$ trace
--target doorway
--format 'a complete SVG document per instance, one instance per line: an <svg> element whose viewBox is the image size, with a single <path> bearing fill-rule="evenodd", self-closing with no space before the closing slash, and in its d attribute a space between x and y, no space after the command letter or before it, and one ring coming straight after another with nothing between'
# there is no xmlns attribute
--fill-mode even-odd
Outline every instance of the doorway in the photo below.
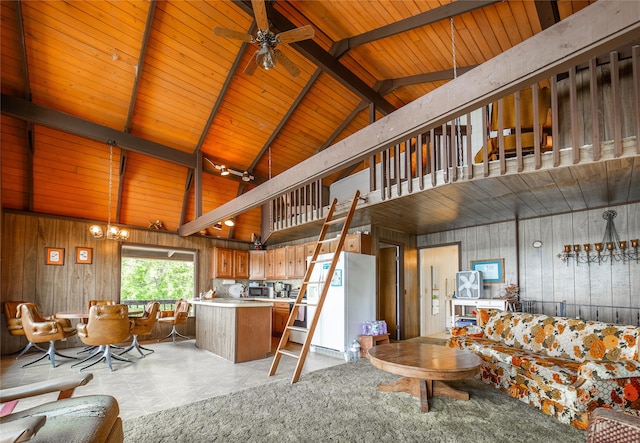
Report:
<svg viewBox="0 0 640 443"><path fill-rule="evenodd" d="M459 243L419 249L419 275L421 300L420 329L420 335L424 336L444 332L450 326L447 321L451 316L449 300L453 297L455 290L455 276L460 267Z"/></svg>
<svg viewBox="0 0 640 443"><path fill-rule="evenodd" d="M402 282L400 277L401 261L401 246L381 242L379 245L379 291L380 296L379 301L379 313L380 319L385 320L387 324L387 328L391 339L401 340L401 317L402 307L401 290Z"/></svg>

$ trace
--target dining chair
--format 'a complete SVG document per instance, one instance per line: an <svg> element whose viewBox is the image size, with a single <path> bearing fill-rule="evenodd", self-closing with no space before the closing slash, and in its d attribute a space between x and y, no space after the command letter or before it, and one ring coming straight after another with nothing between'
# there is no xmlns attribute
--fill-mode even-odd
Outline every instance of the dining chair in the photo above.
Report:
<svg viewBox="0 0 640 443"><path fill-rule="evenodd" d="M9 334L13 336L25 337L25 333L22 324L22 320L19 316L18 308L20 304L26 303L26 301L6 301L2 303ZM47 351L34 343L28 341L26 346L21 350L16 358L17 359L33 348L45 352Z"/></svg>
<svg viewBox="0 0 640 443"><path fill-rule="evenodd" d="M154 350L146 348L140 345L138 339L138 335L145 335L151 333L156 322L160 306L159 302L150 301L146 305L142 317L132 316L128 318L133 321L130 332L133 337L132 344L119 354L122 355L130 351L135 348L144 358L143 350L153 354Z"/></svg>
<svg viewBox="0 0 640 443"><path fill-rule="evenodd" d="M176 341L176 337L181 337L185 339L189 339L191 338L180 334L175 327L180 324L186 324L188 316L188 312L190 308L190 304L186 300L178 299L175 306L174 310L160 311L160 317L158 318L158 322L172 325L172 330L168 335L158 340L158 341L162 341L171 337L174 344Z"/></svg>
<svg viewBox="0 0 640 443"><path fill-rule="evenodd" d="M22 321L22 326L26 336L29 341L35 344L49 342L48 348L41 357L29 363L22 365L23 368L27 366L31 365L48 357L51 362L52 367L56 367L55 358L56 355L64 358L75 359L75 357L67 356L60 353L55 349L55 342L59 340L65 340L77 333L76 329L71 326L69 320L51 318L46 320L40 313L36 305L32 303L22 303L19 307L19 314Z"/></svg>
<svg viewBox="0 0 640 443"><path fill-rule="evenodd" d="M95 361L81 368L81 371L101 362L105 361L112 372L112 359L130 363L130 361L111 352L111 345L123 342L130 336L130 331L132 323L128 316L128 307L124 304L116 304L114 305L96 305L91 307L89 311L87 322L77 324L78 335L84 344L98 347L93 353L83 360L73 365L73 367L97 357L100 357Z"/></svg>

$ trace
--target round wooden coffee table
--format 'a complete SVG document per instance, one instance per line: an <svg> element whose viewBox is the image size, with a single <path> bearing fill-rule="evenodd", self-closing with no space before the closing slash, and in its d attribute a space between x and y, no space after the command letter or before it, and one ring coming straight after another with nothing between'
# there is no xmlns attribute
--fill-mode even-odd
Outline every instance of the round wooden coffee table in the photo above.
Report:
<svg viewBox="0 0 640 443"><path fill-rule="evenodd" d="M403 376L394 383L378 386L379 391L390 392L406 392L420 399L421 412L429 412L429 399L435 396L445 396L456 399L463 400L469 400L469 393L455 389L449 386L446 381L466 379L470 378L477 374L482 360L473 352L451 348L441 345L403 342L375 346L369 350L370 361L374 366L387 372Z"/></svg>

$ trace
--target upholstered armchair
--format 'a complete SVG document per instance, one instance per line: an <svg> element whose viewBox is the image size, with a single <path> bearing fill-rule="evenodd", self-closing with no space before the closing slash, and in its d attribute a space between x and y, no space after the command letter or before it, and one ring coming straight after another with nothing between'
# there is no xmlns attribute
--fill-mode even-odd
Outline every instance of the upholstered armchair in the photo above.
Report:
<svg viewBox="0 0 640 443"><path fill-rule="evenodd" d="M158 322L172 325L172 330L168 335L160 339L159 342L171 337L174 344L177 336L181 337L185 339L190 339L190 338L181 334L177 331L176 326L180 324L186 324L188 317L188 312L190 308L190 304L185 300L179 299L176 303L174 310L160 311L160 317Z"/></svg>
<svg viewBox="0 0 640 443"><path fill-rule="evenodd" d="M138 339L138 335L143 335L150 334L152 331L157 319L160 305L159 302L148 302L141 317L136 317L132 316L128 318L133 322L130 332L133 337L132 344L123 351L120 355L124 354L135 348L144 358L143 350L153 354L154 350L146 348L140 345Z"/></svg>
<svg viewBox="0 0 640 443"><path fill-rule="evenodd" d="M56 355L66 358L75 359L75 357L66 356L55 350L55 342L59 340L64 340L76 334L76 329L70 326L69 320L55 319L46 319L40 314L36 305L32 303L24 303L19 306L19 312L25 334L29 342L36 344L49 342L49 346L41 357L29 363L22 365L24 367L31 365L48 357L53 367L56 367L55 358Z"/></svg>
<svg viewBox="0 0 640 443"><path fill-rule="evenodd" d="M8 333L13 336L25 337L25 333L22 324L22 320L19 316L18 307L22 304L27 302L24 301L4 301L3 306L4 312L8 330ZM20 351L16 359L20 357L33 348L46 353L46 350L33 343L28 341L26 346Z"/></svg>
<svg viewBox="0 0 640 443"><path fill-rule="evenodd" d="M120 443L124 438L118 403L114 397L106 395L98 395L71 397L76 387L86 385L93 377L92 373L44 381L22 386L0 390L0 402L5 403L54 392L59 392L57 400L0 417L0 443L25 441L34 442L97 443Z"/></svg>
<svg viewBox="0 0 640 443"><path fill-rule="evenodd" d="M73 366L86 362L96 357L100 357L94 362L80 369L82 370L86 369L102 361L106 362L112 372L112 359L128 362L130 361L111 352L111 345L123 342L130 336L130 330L133 323L128 316L128 309L127 305L121 304L115 305L95 305L90 308L87 323L82 323L78 324L78 335L84 344L98 347L92 354L80 362Z"/></svg>

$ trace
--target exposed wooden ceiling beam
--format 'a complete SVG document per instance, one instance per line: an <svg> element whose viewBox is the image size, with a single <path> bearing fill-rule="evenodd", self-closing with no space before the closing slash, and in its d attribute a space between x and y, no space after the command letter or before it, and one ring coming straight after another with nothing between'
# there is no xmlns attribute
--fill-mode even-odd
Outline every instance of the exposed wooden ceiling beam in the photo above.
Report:
<svg viewBox="0 0 640 443"><path fill-rule="evenodd" d="M471 111L499 97L507 95L527 85L564 71L584 60L615 49L637 36L640 31L640 2L626 2L598 1L565 19L563 27L552 27L530 38L484 63L472 71L457 78L399 110L370 125L237 198L180 227L179 234L185 236L190 235L222 219L240 214L261 205L282 194L352 165L389 146L418 134L426 128L442 124L455 116ZM447 103L443 106L434 106L434 103ZM582 32L587 25L590 33ZM508 65L511 69L503 70Z"/></svg>
<svg viewBox="0 0 640 443"><path fill-rule="evenodd" d="M421 74L394 79L384 80L374 87L383 95L385 95L400 87L418 84L440 81L451 80L454 78L454 73L453 69L439 71ZM473 66L458 67L455 74L460 75L476 67L478 65L471 65Z"/></svg>
<svg viewBox="0 0 640 443"><path fill-rule="evenodd" d="M158 143L143 139L134 135L105 126L24 100L20 98L2 93L0 97L2 104L1 110L2 114L28 122L100 142L105 143L110 140L114 140L118 146L132 151L191 168L196 166L196 155L174 149Z"/></svg>
<svg viewBox="0 0 640 443"><path fill-rule="evenodd" d="M150 33L151 33L156 4L156 0L151 0L149 6L145 28L136 70L136 75L132 90L128 113L124 130L124 132L129 133L137 96L137 92L144 64Z"/></svg>
<svg viewBox="0 0 640 443"><path fill-rule="evenodd" d="M251 171L259 162L268 150L270 145L275 139L298 106L319 77L322 71L318 68L307 82L290 107L261 149L255 159L249 167Z"/></svg>
<svg viewBox="0 0 640 443"><path fill-rule="evenodd" d="M346 52L358 46L382 39L435 23L448 18L457 16L498 2L503 0L458 0L447 4L373 30L348 38L339 41L334 44L335 54L339 57L343 56Z"/></svg>
<svg viewBox="0 0 640 443"><path fill-rule="evenodd" d="M542 30L544 30L557 23L561 20L559 11L557 1L547 0L537 0L533 3L535 3L536 9Z"/></svg>

